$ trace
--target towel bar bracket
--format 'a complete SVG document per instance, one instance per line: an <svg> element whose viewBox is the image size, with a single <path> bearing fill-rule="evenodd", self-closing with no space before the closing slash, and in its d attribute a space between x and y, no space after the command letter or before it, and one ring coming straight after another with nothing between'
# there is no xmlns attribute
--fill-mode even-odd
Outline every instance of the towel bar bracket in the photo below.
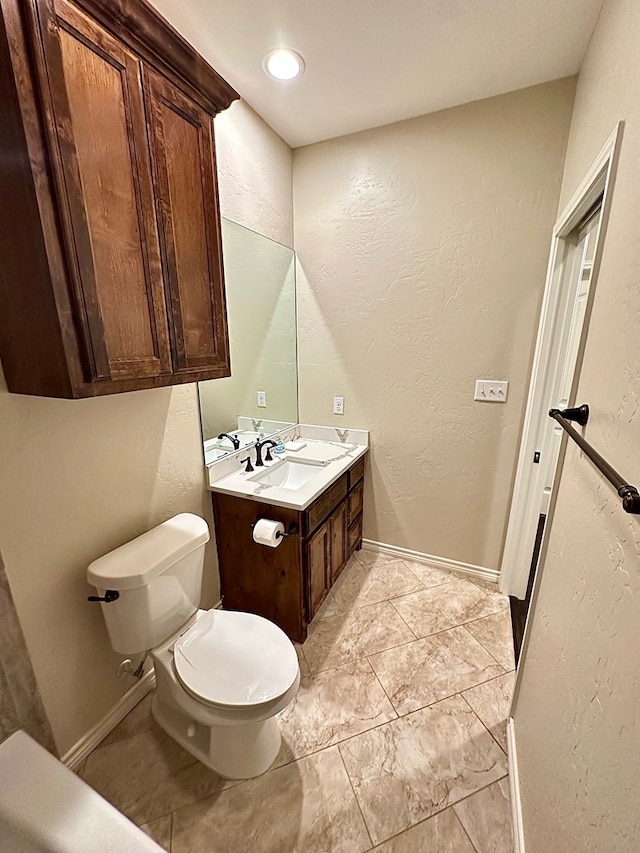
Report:
<svg viewBox="0 0 640 853"><path fill-rule="evenodd" d="M618 488L618 495L621 496L623 509L630 514L640 514L640 495L638 491L635 487L628 485Z"/></svg>
<svg viewBox="0 0 640 853"><path fill-rule="evenodd" d="M569 408L562 410L554 409L550 410L549 414L552 418L554 413L558 413L566 420L575 422L582 426L586 426L588 422L590 413L588 404L584 404L577 407Z"/></svg>

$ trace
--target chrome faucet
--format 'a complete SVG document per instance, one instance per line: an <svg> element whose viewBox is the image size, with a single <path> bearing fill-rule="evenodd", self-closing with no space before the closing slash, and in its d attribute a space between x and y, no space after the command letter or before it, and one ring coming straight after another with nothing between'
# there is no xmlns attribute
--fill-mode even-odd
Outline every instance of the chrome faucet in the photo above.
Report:
<svg viewBox="0 0 640 853"><path fill-rule="evenodd" d="M220 440L224 438L228 438L232 443L234 450L239 450L241 442L237 437L226 433L220 433L217 438Z"/></svg>
<svg viewBox="0 0 640 853"><path fill-rule="evenodd" d="M262 451L263 447L267 447L267 453L266 451L265 461L269 462L273 460L271 453L271 447L277 446L277 442L271 439L267 439L262 441L257 441L255 445L256 457L255 466L258 467L265 465L262 458Z"/></svg>

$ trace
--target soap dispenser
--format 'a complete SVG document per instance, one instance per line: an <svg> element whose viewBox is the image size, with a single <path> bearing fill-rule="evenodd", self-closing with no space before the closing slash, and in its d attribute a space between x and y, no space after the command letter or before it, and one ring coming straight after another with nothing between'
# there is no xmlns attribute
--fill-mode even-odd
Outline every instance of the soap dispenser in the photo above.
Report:
<svg viewBox="0 0 640 853"><path fill-rule="evenodd" d="M276 445L273 449L273 453L278 454L283 454L285 451L285 447L283 442L281 438L280 438L278 439L277 440Z"/></svg>

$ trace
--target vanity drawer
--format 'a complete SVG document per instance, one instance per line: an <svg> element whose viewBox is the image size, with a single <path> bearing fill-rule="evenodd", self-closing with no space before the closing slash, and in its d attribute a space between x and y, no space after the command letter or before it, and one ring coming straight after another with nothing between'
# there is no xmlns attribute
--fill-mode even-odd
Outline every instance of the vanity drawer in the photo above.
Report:
<svg viewBox="0 0 640 853"><path fill-rule="evenodd" d="M357 516L361 514L363 509L363 481L360 481L351 492L348 499L348 523L351 524Z"/></svg>
<svg viewBox="0 0 640 853"><path fill-rule="evenodd" d="M304 536L308 535L314 531L322 521L324 521L337 505L340 501L344 499L347 493L348 477L346 473L322 495L306 510L304 518Z"/></svg>
<svg viewBox="0 0 640 853"><path fill-rule="evenodd" d="M352 467L348 472L349 478L349 489L352 489L355 484L364 477L364 457L355 463Z"/></svg>

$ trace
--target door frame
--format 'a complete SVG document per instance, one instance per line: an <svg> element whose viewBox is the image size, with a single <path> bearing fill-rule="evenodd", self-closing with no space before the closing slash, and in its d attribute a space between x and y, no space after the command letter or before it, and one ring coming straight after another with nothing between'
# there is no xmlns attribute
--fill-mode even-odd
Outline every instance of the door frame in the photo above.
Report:
<svg viewBox="0 0 640 853"><path fill-rule="evenodd" d="M547 406L549 390L562 356L557 347L558 324L561 320L568 296L565 272L566 239L589 211L598 198L602 194L602 213L596 241L590 290L572 386L571 398L573 402L599 269L612 189L612 179L621 141L623 123L619 121L592 165L560 215L553 229L551 246L524 421L502 559L499 585L501 593L525 599L539 512L539 505L532 499L542 488L540 481L543 466L532 464L543 423L548 416Z"/></svg>

